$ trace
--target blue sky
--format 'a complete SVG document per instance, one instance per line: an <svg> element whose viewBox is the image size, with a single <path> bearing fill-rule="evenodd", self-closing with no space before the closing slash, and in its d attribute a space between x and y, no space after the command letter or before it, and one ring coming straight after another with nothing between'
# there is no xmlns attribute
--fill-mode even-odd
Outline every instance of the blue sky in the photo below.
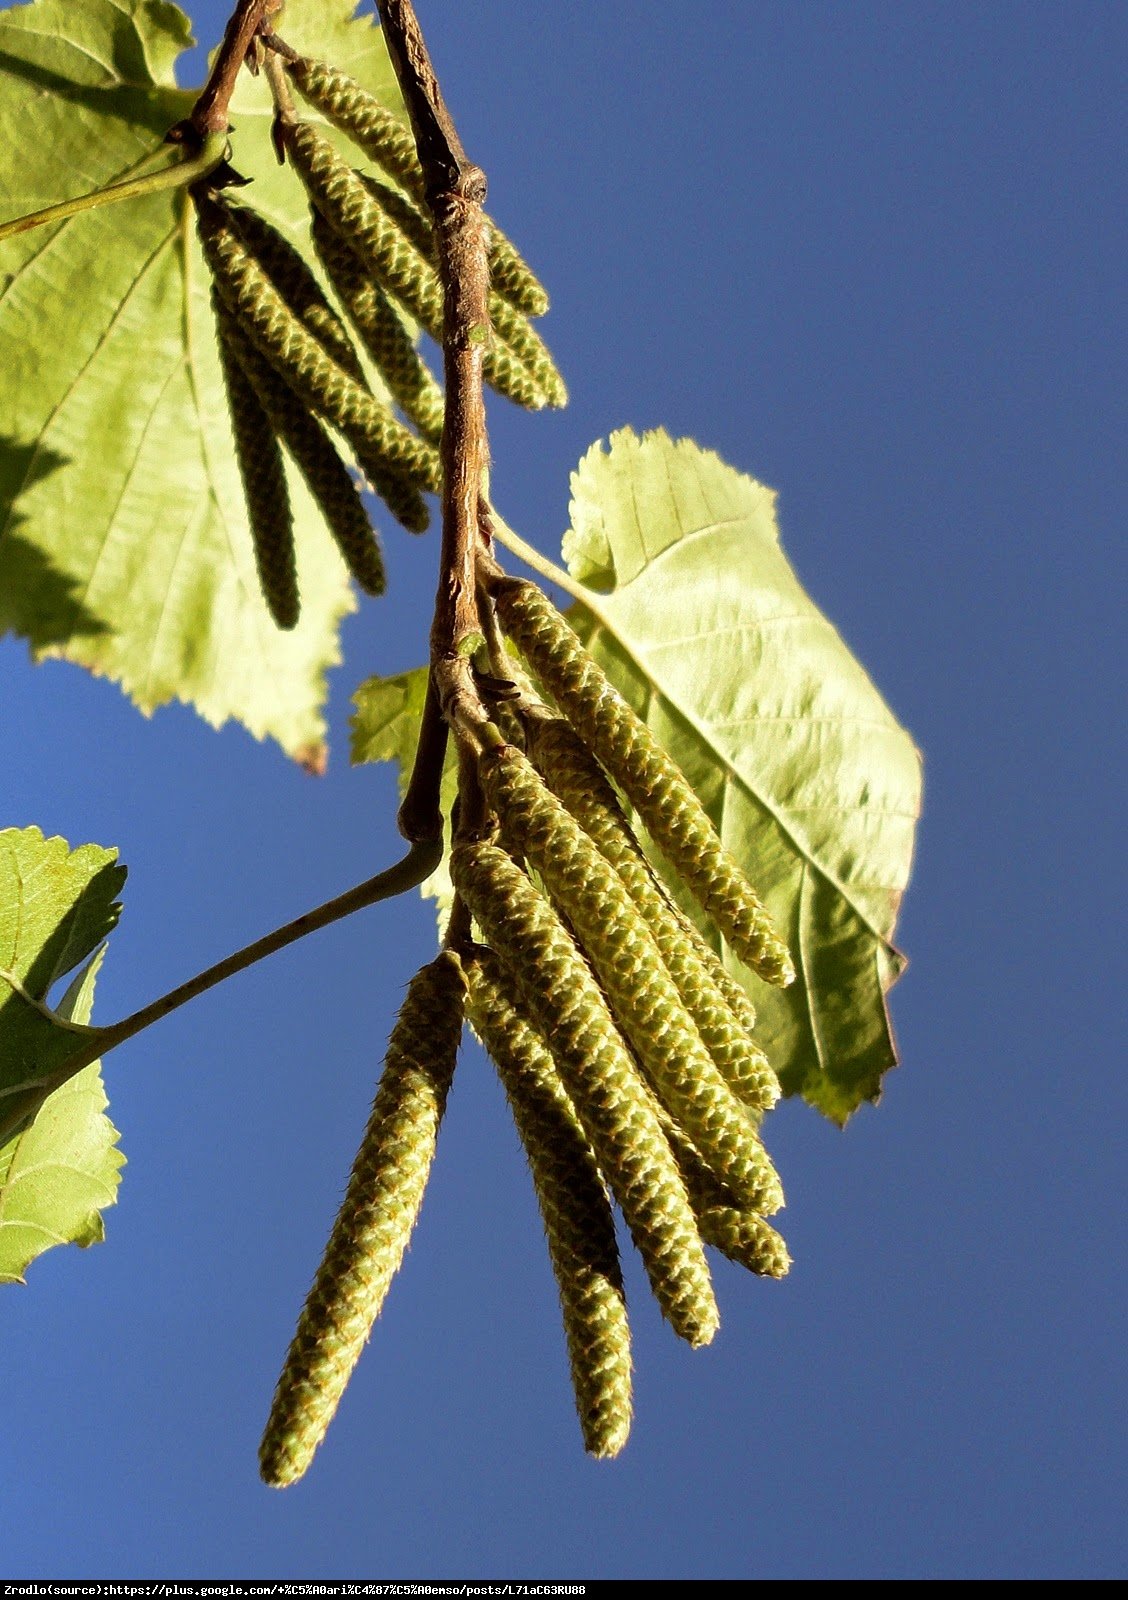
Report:
<svg viewBox="0 0 1128 1600"><path fill-rule="evenodd" d="M680 1347L631 1273L638 1406L632 1442L617 1463L582 1456L535 1203L499 1090L478 1050L465 1051L416 1241L321 1456L306 1482L280 1496L258 1483L254 1452L282 1352L336 1206L402 987L433 947L433 916L413 896L330 930L204 998L108 1059L107 1085L129 1163L104 1247L51 1252L1 1304L3 1577L1102 1578L1123 1572L1124 660L1124 8L1100 3L536 5L500 0L474 10L421 3L421 18L467 148L490 174L492 210L550 284L554 308L545 326L574 398L559 416L491 412L495 492L510 522L552 554L567 521L568 473L590 442L625 424L692 436L777 489L788 556L925 752L926 809L899 937L913 964L891 999L904 1064L843 1134L791 1103L767 1127L790 1197L783 1224L796 1264L781 1286L717 1269L723 1329L707 1352ZM318 782L233 727L216 734L180 707L141 720L114 688L0 642L1 821L119 846L131 875L95 1013L107 1020L394 858L392 774L347 766L348 697L359 679L421 661L436 547L401 540L389 549L394 600L350 619L332 692L333 764ZM227 5L191 6L200 39L217 39Z"/></svg>

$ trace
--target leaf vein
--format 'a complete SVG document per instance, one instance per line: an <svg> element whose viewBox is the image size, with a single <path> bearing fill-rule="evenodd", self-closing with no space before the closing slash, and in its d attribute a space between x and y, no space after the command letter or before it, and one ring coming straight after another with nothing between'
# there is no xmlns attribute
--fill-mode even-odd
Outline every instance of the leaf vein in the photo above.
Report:
<svg viewBox="0 0 1128 1600"><path fill-rule="evenodd" d="M809 1020L811 1035L820 1071L827 1074L827 1057L819 1026L815 987L810 954L810 913L809 862L804 858L800 882L797 935L799 965L802 976L802 988Z"/></svg>

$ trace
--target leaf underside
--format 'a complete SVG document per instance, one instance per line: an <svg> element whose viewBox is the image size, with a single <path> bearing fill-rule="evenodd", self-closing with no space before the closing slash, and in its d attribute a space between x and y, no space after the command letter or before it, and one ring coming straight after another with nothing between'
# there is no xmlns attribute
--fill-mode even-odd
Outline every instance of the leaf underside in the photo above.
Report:
<svg viewBox="0 0 1128 1600"><path fill-rule="evenodd" d="M344 567L298 475L290 472L302 603L302 620L289 634L276 629L261 598L216 349L208 282L184 191L104 207L3 242L0 253L0 628L27 638L36 657L61 655L119 683L146 714L174 698L189 702L214 726L232 717L316 770L324 763L326 672L339 661L338 623L355 606ZM175 87L174 58L191 42L187 17L164 0L38 0L0 14L0 221L123 179L188 111L195 96ZM255 183L246 195L310 257L305 196L290 170L277 167L269 141L271 102L265 79L243 73L232 106L234 165ZM379 31L349 0L304 0L286 19L286 33L297 49L331 57L395 107L393 78Z"/></svg>
<svg viewBox="0 0 1128 1600"><path fill-rule="evenodd" d="M570 614L593 656L689 776L723 841L743 866L790 944L799 977L787 991L764 985L728 958L756 1005L763 1042L785 1085L840 1123L863 1101L877 1098L882 1074L898 1060L884 996L906 963L890 941L910 869L922 788L919 754L836 631L801 588L780 547L772 492L690 441L624 430L588 452L572 479L571 527L563 550L572 574L599 591Z"/></svg>
<svg viewBox="0 0 1128 1600"><path fill-rule="evenodd" d="M106 1098L97 1061L48 1093L45 1082L73 1055L81 1040L33 1008L0 976L0 1142L0 1282L22 1281L27 1265L51 1246L71 1242L86 1246L103 1238L102 1209L114 1203L123 1157L116 1148L118 1133L105 1114ZM0 967L13 974L28 994L43 1002L56 982L78 965L80 969L56 1008L60 1018L88 1023L105 937L116 924L120 908L116 899L126 876L113 851L88 844L72 851L61 838L44 838L37 828L0 830Z"/></svg>
<svg viewBox="0 0 1128 1600"><path fill-rule="evenodd" d="M686 773L727 847L740 862L789 941L799 976L785 992L766 986L724 953L758 1009L758 1033L789 1094L799 1094L837 1123L879 1093L882 1074L897 1061L885 995L906 963L890 940L910 868L921 781L919 756L857 661L799 585L779 545L772 492L690 441L625 430L589 450L572 477L571 527L564 540L564 559L590 595L568 613L596 660ZM404 774L410 765L426 673L369 682L356 698L353 760L397 759ZM715 932L702 921L702 930L721 948ZM670 879L685 909L693 907Z"/></svg>

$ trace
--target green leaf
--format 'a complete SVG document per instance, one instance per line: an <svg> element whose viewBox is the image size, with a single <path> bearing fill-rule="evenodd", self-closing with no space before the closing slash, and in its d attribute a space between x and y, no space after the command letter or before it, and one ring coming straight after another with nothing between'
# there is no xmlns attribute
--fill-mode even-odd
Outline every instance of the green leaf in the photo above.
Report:
<svg viewBox="0 0 1128 1600"><path fill-rule="evenodd" d="M104 1237L100 1210L114 1202L123 1158L116 1148L118 1134L105 1114L106 1099L97 1062L87 1065L56 1088L51 1086L85 1038L30 1004L27 997L44 1004L56 980L84 961L54 1013L65 1022L87 1024L106 935L114 928L121 908L115 899L126 877L114 851L89 844L72 851L61 838L45 839L37 828L0 830L0 968L14 977L25 992L22 996L0 976L0 1282L21 1281L28 1263L53 1245L72 1242L85 1246Z"/></svg>
<svg viewBox="0 0 1128 1600"><path fill-rule="evenodd" d="M572 480L571 526L563 550L572 573L592 591L569 615L598 662L688 775L728 848L739 859L790 944L799 977L788 990L774 990L733 964L759 1011L758 1033L788 1092L802 1096L840 1123L864 1100L877 1099L882 1075L897 1059L884 995L906 963L890 941L909 872L922 783L918 753L840 637L799 585L779 545L772 492L688 440L624 430L587 452Z"/></svg>
<svg viewBox="0 0 1128 1600"><path fill-rule="evenodd" d="M192 704L215 726L232 717L316 769L324 760L326 670L339 660L338 624L354 604L343 565L297 473L292 475L303 619L291 634L275 629L259 593L253 551L231 438L203 266L183 190L104 207L0 244L0 629L26 636L36 656L61 656L115 680L146 713L176 697ZM0 202L5 220L121 179L158 146L168 128L187 114L195 96L174 87L174 57L190 42L187 18L165 0L37 0L0 11ZM271 104L266 82L243 73L232 106L234 163L254 184L248 196L310 256L304 195L292 172L278 167L269 143ZM387 54L371 16L354 18L354 0L304 0L286 15L286 36L298 50L331 57L396 106Z"/></svg>
<svg viewBox="0 0 1128 1600"><path fill-rule="evenodd" d="M885 996L906 963L890 940L909 873L922 784L919 755L835 630L801 588L780 548L772 492L687 439L674 442L662 431L640 437L627 428L589 450L572 477L572 526L562 541L566 561L587 594L568 614L597 661L679 764L790 943L799 977L787 991L764 985L726 953L726 960L758 1008L758 1034L789 1095L799 1094L841 1124L862 1101L877 1099L882 1075L897 1059ZM395 760L403 789L410 771L427 677L422 667L401 677L369 680L357 696L352 741L353 761ZM449 907L451 892L445 864L424 889ZM442 802L447 815L457 785L448 761ZM692 916L696 909L680 885L666 874L674 895ZM644 836L650 858L663 871L663 859ZM720 948L716 932L698 918L702 931Z"/></svg>
<svg viewBox="0 0 1128 1600"><path fill-rule="evenodd" d="M373 676L360 685L353 698L354 712L351 722L351 760L356 764L388 760L397 763L399 791L402 797L410 778L427 687L428 669L425 665L400 675L384 678ZM436 871L420 884L420 893L435 900L441 931L455 896L445 856ZM452 745L448 746L441 785L441 809L448 818L457 793L457 765Z"/></svg>

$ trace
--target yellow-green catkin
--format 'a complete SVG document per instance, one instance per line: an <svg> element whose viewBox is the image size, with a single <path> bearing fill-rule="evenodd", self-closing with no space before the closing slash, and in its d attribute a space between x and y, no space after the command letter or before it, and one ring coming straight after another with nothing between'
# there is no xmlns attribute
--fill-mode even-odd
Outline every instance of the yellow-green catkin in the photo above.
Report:
<svg viewBox="0 0 1128 1600"><path fill-rule="evenodd" d="M695 1347L710 1342L720 1322L696 1223L652 1094L642 1080L593 975L550 904L505 851L491 843L462 841L451 851L451 877L487 940L517 982L525 1008L551 1046L553 1058L604 1176L622 1210L661 1309L677 1333Z"/></svg>
<svg viewBox="0 0 1128 1600"><path fill-rule="evenodd" d="M681 1173L695 1216L699 1217L706 1211L721 1213L730 1210L738 1214L773 1215L783 1208L785 1201L782 1185L773 1168L758 1200L752 1207L742 1203L707 1160L685 1131L663 1107L659 1106L659 1117Z"/></svg>
<svg viewBox="0 0 1128 1600"><path fill-rule="evenodd" d="M420 490L428 485L413 473L400 454L388 455L384 450L363 441L350 440L359 466L375 492L382 500L392 515L409 533L421 534L427 530L431 519Z"/></svg>
<svg viewBox="0 0 1128 1600"><path fill-rule="evenodd" d="M550 1256L559 1291L576 1403L586 1450L596 1457L614 1457L626 1443L632 1419L630 1335L612 1211L596 1160L543 1037L527 1017L509 974L492 952L481 948L467 965L469 988L468 1017L499 1072L528 1160L544 1224Z"/></svg>
<svg viewBox="0 0 1128 1600"><path fill-rule="evenodd" d="M501 819L503 837L526 857L544 882L552 900L568 922L609 999L612 1008L658 1096L742 1204L758 1207L768 1186L778 1181L749 1115L719 1073L669 975L656 944L616 872L519 751L505 744L485 751L478 764L485 797Z"/></svg>
<svg viewBox="0 0 1128 1600"><path fill-rule="evenodd" d="M294 314L321 343L329 355L359 384L365 385L364 371L348 331L301 254L286 237L259 213L246 205L229 205L228 211L243 241Z"/></svg>
<svg viewBox="0 0 1128 1600"><path fill-rule="evenodd" d="M368 1126L352 1169L347 1192L284 1365L260 1449L261 1474L267 1483L280 1488L302 1477L328 1427L404 1253L419 1212L457 1055L466 998L466 981L458 958L445 951L413 978L393 1030Z"/></svg>
<svg viewBox="0 0 1128 1600"><path fill-rule="evenodd" d="M399 229L425 260L433 265L437 265L437 254L432 221L429 214L422 210L413 200L371 175L361 174L361 180L368 192L377 203L386 217Z"/></svg>
<svg viewBox="0 0 1128 1600"><path fill-rule="evenodd" d="M494 336L487 345L483 353L482 363L483 381L499 394L525 409L536 411L552 404L563 404L564 400L551 400L549 395L538 380L506 344Z"/></svg>
<svg viewBox="0 0 1128 1600"><path fill-rule="evenodd" d="M545 398L543 403L554 409L566 406L568 397L565 383L547 347L526 318L497 293L490 294L489 308L494 334L509 348Z"/></svg>
<svg viewBox="0 0 1128 1600"><path fill-rule="evenodd" d="M743 1102L764 1111L775 1104L780 1094L778 1080L763 1052L751 1039L717 983L714 972L655 879L602 768L570 725L560 717L532 716L527 723L528 752L550 787L618 874L630 898L651 931L667 969L721 1075Z"/></svg>
<svg viewBox="0 0 1128 1600"><path fill-rule="evenodd" d="M423 179L413 138L405 125L349 76L321 62L303 60L292 63L289 69L300 94L340 130L348 134L364 153L404 188L420 207L425 203ZM508 237L490 220L489 257L492 288L518 310L533 318L548 311L548 294Z"/></svg>
<svg viewBox="0 0 1128 1600"><path fill-rule="evenodd" d="M206 259L222 298L254 344L300 398L344 435L379 491L385 471L413 484L416 507L388 505L413 532L426 525L427 511L418 490L437 490L440 479L438 452L395 419L389 408L349 376L293 313L245 245L230 219L228 208L209 196L196 196L200 238Z"/></svg>
<svg viewBox="0 0 1128 1600"><path fill-rule="evenodd" d="M299 93L334 126L348 135L373 162L389 174L420 203L424 203L424 184L414 139L408 127L351 77L326 63L309 59L298 59L287 63L287 69Z"/></svg>
<svg viewBox="0 0 1128 1600"><path fill-rule="evenodd" d="M311 228L314 244L330 280L358 334L400 408L430 443L439 445L444 417L444 399L442 390L418 352L402 315L383 290L365 274L363 267L349 245L329 225L315 208Z"/></svg>
<svg viewBox="0 0 1128 1600"><path fill-rule="evenodd" d="M316 208L359 258L364 271L406 308L432 338L441 344L443 333L443 294L436 267L383 208L376 194L316 127L301 122L289 128L287 146L290 158ZM531 410L551 404L559 404L541 384L549 369L534 373L502 338L496 336L483 351L483 380L506 397ZM530 328L527 342L533 353L545 349Z"/></svg>
<svg viewBox="0 0 1128 1600"><path fill-rule="evenodd" d="M782 1187L776 1197L769 1197L758 1211L737 1206L732 1195L709 1168L699 1152L667 1115L662 1114L663 1124L683 1178L703 1241L738 1264L759 1275L783 1277L789 1269L790 1257L783 1239L764 1219L763 1212L773 1214L783 1206Z"/></svg>
<svg viewBox="0 0 1128 1600"><path fill-rule="evenodd" d="M544 287L507 236L490 219L489 254L490 280L492 290L528 317L543 316L549 308L549 297Z"/></svg>
<svg viewBox="0 0 1128 1600"><path fill-rule="evenodd" d="M385 591L386 579L380 544L349 471L320 422L278 376L246 336L218 296L216 312L224 338L234 352L274 430L301 473L350 572L364 592L377 597Z"/></svg>
<svg viewBox="0 0 1128 1600"><path fill-rule="evenodd" d="M753 1035L756 1023L756 1009L744 988L725 966L721 958L708 942L694 923L679 906L673 905L674 914L711 974L737 1020L749 1036Z"/></svg>
<svg viewBox="0 0 1128 1600"><path fill-rule="evenodd" d="M260 399L219 316L217 307L217 334L237 460L240 471L261 592L272 617L278 628L291 630L299 619L300 605L292 515L283 459L272 422Z"/></svg>
<svg viewBox="0 0 1128 1600"><path fill-rule="evenodd" d="M301 255L270 223L245 205L227 208L245 244L302 325L316 337L332 360L363 389L369 389L363 368L348 331ZM386 442L365 437L352 439L354 452L374 488L403 527L413 532L426 531L430 515L416 485L412 482L410 468L402 460L403 439L394 440L396 447L390 453Z"/></svg>
<svg viewBox="0 0 1128 1600"><path fill-rule="evenodd" d="M432 337L442 341L443 297L438 276L432 263L385 212L362 178L319 129L308 123L296 123L287 130L287 153L312 202L333 228L351 246L370 275L401 301Z"/></svg>
<svg viewBox="0 0 1128 1600"><path fill-rule="evenodd" d="M703 1241L737 1264L758 1275L776 1278L785 1277L790 1269L791 1258L785 1242L779 1233L759 1214L726 1206L703 1207L697 1214L699 1230Z"/></svg>
<svg viewBox="0 0 1128 1600"><path fill-rule="evenodd" d="M723 846L691 786L648 729L608 681L577 636L547 597L532 583L510 579L495 595L496 610L502 625L553 699L631 802L652 838L742 961L771 983L784 986L795 978L791 956L743 872Z"/></svg>

